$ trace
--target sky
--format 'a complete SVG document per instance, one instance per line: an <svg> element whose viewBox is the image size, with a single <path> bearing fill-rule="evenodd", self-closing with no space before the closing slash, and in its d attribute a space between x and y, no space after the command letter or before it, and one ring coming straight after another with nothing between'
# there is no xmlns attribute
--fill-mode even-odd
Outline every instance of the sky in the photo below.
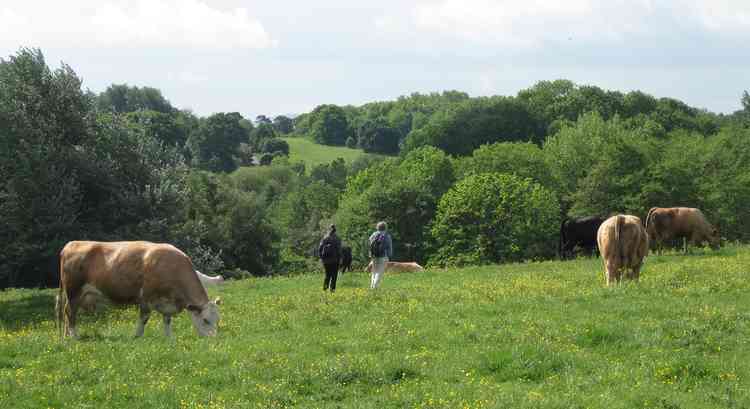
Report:
<svg viewBox="0 0 750 409"><path fill-rule="evenodd" d="M40 48L51 68L66 63L82 78L84 88L100 93L113 83L158 88L174 106L205 116L217 112L239 112L247 117L299 114L325 103L359 105L409 94L459 90L474 95L513 95L541 80L568 79L580 84L627 92L637 89L658 97L672 97L708 111L730 113L741 108L741 92L750 88L750 0L576 0L556 1L534 0L318 0L314 1L256 0L6 0L0 1L0 59L14 55L21 47Z"/></svg>

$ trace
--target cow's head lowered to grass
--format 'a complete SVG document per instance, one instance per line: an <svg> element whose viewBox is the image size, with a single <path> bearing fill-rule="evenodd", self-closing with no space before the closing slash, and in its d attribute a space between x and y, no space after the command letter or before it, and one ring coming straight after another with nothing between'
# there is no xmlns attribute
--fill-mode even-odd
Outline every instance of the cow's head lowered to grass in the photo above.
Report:
<svg viewBox="0 0 750 409"><path fill-rule="evenodd" d="M218 324L220 317L218 305L221 304L221 299L217 297L214 301L210 301L201 307L192 305L187 307L189 311L194 327L200 336L215 336L217 332Z"/></svg>

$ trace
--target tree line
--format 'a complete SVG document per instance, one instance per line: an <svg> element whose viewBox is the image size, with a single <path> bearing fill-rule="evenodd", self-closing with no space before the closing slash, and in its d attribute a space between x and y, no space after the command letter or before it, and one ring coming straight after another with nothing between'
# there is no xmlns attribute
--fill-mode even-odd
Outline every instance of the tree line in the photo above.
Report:
<svg viewBox="0 0 750 409"><path fill-rule="evenodd" d="M0 216L4 227L0 232L0 287L55 285L58 272L58 252L68 240L146 240L172 243L190 254L199 269L237 277L320 270L313 254L324 228L333 221L360 261L366 256L365 239L377 220L387 220L394 240L396 258L437 265L479 264L555 257L558 223L567 216L624 212L642 215L652 206L700 206L728 240L748 240L750 186L750 95L742 93L742 109L730 115L714 114L669 98L656 98L641 92L620 93L561 80L540 82L514 96L472 97L458 91L404 96L394 100L355 106L320 105L312 111L295 117L258 115L254 121L230 112L201 117L174 107L155 88L113 85L98 95L83 89L77 74L65 64L54 70L48 67L40 50L25 48L0 62ZM289 147L279 136L306 137L323 144L355 147L392 156L363 156L349 164L340 159L310 168L288 159Z"/></svg>

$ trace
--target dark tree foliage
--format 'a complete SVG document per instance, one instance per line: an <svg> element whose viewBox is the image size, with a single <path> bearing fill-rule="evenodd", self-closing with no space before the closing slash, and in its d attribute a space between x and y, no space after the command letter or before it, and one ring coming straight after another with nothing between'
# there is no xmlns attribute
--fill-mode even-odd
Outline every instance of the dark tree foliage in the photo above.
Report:
<svg viewBox="0 0 750 409"><path fill-rule="evenodd" d="M125 116L128 122L132 123L138 127L143 128L147 136L171 146L183 147L193 126L197 125L197 118L193 117L192 114L175 111L171 113L164 113L157 111L141 110L128 113Z"/></svg>
<svg viewBox="0 0 750 409"><path fill-rule="evenodd" d="M482 97L465 101L457 105L451 106L433 115L427 125L410 133L404 143L404 149L409 151L421 146L428 145L436 147L449 154L463 156L468 155L475 149L484 144L507 141L531 141L537 143L541 143L543 135L535 122L527 105L514 97Z"/></svg>
<svg viewBox="0 0 750 409"><path fill-rule="evenodd" d="M273 154L277 152L288 157L289 153L289 146L287 142L281 139L277 138L271 138L263 140L261 147L261 153L269 153Z"/></svg>
<svg viewBox="0 0 750 409"><path fill-rule="evenodd" d="M357 130L358 146L368 153L374 153L393 154L398 153L401 136L400 132L395 128L388 126L384 120L369 120L361 124Z"/></svg>
<svg viewBox="0 0 750 409"><path fill-rule="evenodd" d="M290 118L283 115L278 115L273 120L273 126L276 132L283 135L289 134L294 131L294 121Z"/></svg>
<svg viewBox="0 0 750 409"><path fill-rule="evenodd" d="M242 116L238 113L218 113L201 120L199 126L189 136L188 145L191 153L193 165L201 169L217 172L230 172L236 169L235 157L238 151L240 144L247 141L249 137L245 128L241 124Z"/></svg>
<svg viewBox="0 0 750 409"><path fill-rule="evenodd" d="M276 132L272 124L262 122L250 132L249 137L250 144L257 150L263 150L261 149L266 140L275 139L277 136Z"/></svg>
<svg viewBox="0 0 750 409"><path fill-rule="evenodd" d="M315 142L326 145L344 145L346 140L350 135L349 127L345 112L342 108L335 105L320 105L311 113L309 134Z"/></svg>
<svg viewBox="0 0 750 409"><path fill-rule="evenodd" d="M107 114L97 117L91 96L81 90L81 82L67 65L53 71L48 68L40 51L24 49L0 64L0 218L5 223L0 236L0 286L54 285L57 279L57 254L67 241L79 239L142 239L165 238L179 213L182 158L177 149L164 145L147 135L147 129L128 122L116 114Z"/></svg>
<svg viewBox="0 0 750 409"><path fill-rule="evenodd" d="M97 105L101 110L122 113L133 112L141 110L149 110L164 113L170 113L175 110L170 103L166 100L158 89L147 87L128 86L127 84L113 84L98 96L97 101Z"/></svg>

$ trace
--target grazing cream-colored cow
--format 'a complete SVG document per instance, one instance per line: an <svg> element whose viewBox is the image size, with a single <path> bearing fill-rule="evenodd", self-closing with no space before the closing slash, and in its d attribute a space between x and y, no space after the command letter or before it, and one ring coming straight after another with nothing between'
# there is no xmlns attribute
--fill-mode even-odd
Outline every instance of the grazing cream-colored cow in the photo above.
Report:
<svg viewBox="0 0 750 409"><path fill-rule="evenodd" d="M415 262L396 262L388 261L386 265L385 272L410 272L423 271L424 269L422 266ZM371 260L364 271L371 273L373 267L373 263Z"/></svg>
<svg viewBox="0 0 750 409"><path fill-rule="evenodd" d="M56 308L62 336L77 337L76 326L76 317L79 307L93 304L100 296L114 304L139 306L140 315L136 331L136 337L142 336L151 311L155 310L163 315L165 335L171 336L171 317L185 309L189 310L194 327L200 336L215 336L220 316L218 307L219 299L211 302L188 256L172 245L140 241L134 242L111 242L71 241L60 252L60 286Z"/></svg>
<svg viewBox="0 0 750 409"><path fill-rule="evenodd" d="M641 267L644 259L648 252L648 236L638 217L630 215L617 215L607 219L598 229L597 238L599 248L606 271L605 276L607 285L620 282L624 271L625 278L638 281Z"/></svg>

